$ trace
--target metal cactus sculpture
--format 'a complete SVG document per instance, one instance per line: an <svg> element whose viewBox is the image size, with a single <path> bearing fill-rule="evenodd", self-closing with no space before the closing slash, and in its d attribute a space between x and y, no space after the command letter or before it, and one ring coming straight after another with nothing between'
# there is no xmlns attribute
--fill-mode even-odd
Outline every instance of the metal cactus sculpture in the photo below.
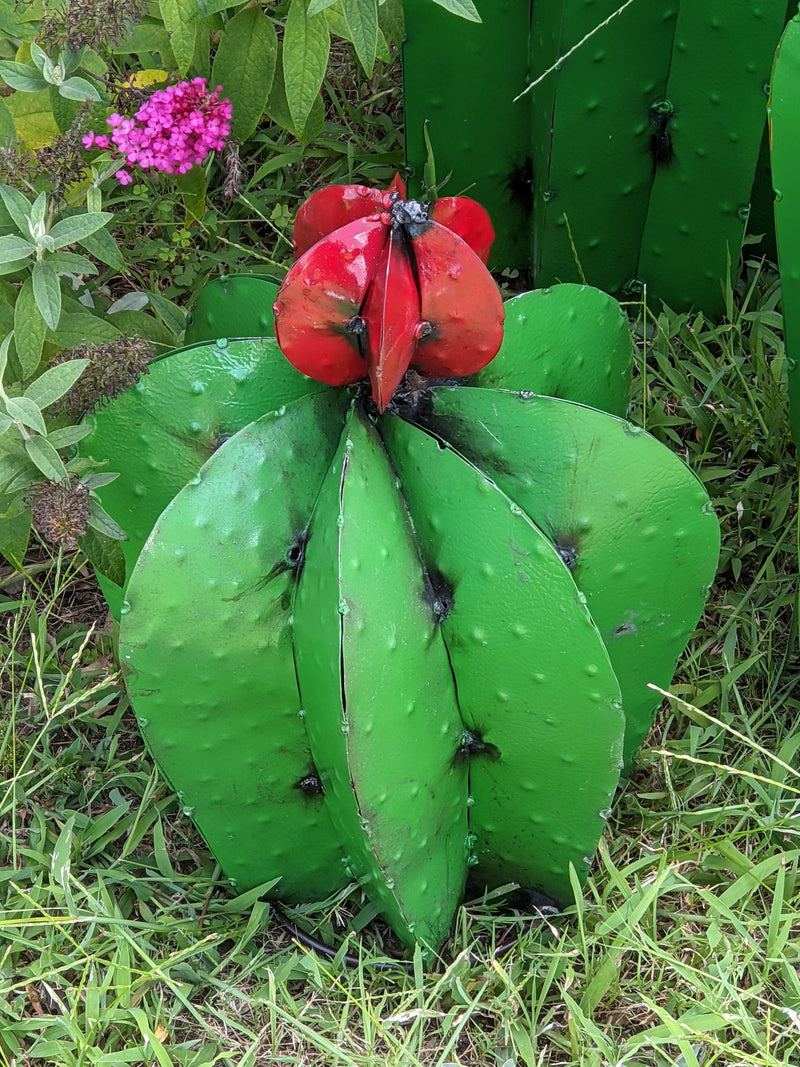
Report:
<svg viewBox="0 0 800 1067"><path fill-rule="evenodd" d="M431 145L439 179L449 177L443 192L467 189L489 208L500 235L492 266L530 268L538 286L585 277L610 292L632 294L647 286L649 293L679 310L695 307L719 316L725 308L721 279L727 278L742 244L766 118L765 108L772 55L788 14L796 11L796 0L667 0L663 3L583 0L494 0L481 6L482 25L454 19L422 0L405 0L407 39L404 48L407 157L418 189Z"/></svg>
<svg viewBox="0 0 800 1067"><path fill-rule="evenodd" d="M466 883L494 886L516 883L563 903L571 897L570 865L585 878L619 779L650 726L656 701L646 683L667 684L701 610L718 556L718 525L700 482L668 449L624 419L632 353L626 320L612 299L586 286L566 285L518 297L503 306L483 262L492 233L486 214L471 201L408 202L398 180L387 193L346 186L320 190L303 206L295 230L298 257L275 299L277 338L205 341L161 359L137 388L97 415L84 447L121 467L124 476L104 489L103 504L129 532L130 579L120 597L120 650L131 700L150 748L232 882L243 888L274 882L273 896L293 902L319 899L355 881L406 944L434 954L447 938ZM203 300L194 314L197 332L215 316Z"/></svg>

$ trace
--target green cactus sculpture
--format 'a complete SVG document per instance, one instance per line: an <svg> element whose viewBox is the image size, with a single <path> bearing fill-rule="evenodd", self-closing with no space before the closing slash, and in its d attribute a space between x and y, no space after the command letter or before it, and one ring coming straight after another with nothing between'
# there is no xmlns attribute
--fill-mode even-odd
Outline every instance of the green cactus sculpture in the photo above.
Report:
<svg viewBox="0 0 800 1067"><path fill-rule="evenodd" d="M491 208L499 233L492 266L530 268L537 286L582 278L613 293L638 293L643 287L678 310L697 306L713 316L724 312L722 284L741 247L765 123L765 97L773 51L787 17L787 0L667 0L662 4L609 0L494 0L481 6L482 25L459 23L424 0L406 0L404 67L407 159L419 188L431 144L439 180L450 177L442 192L466 190ZM520 95L533 80L538 82L529 94Z"/></svg>
<svg viewBox="0 0 800 1067"><path fill-rule="evenodd" d="M632 355L626 320L612 298L586 286L566 285L517 297L503 308L478 255L487 253L484 224L474 204L406 201L396 183L387 194L349 187L314 194L298 221L298 258L275 300L277 336L290 359L325 378L324 385L290 367L273 338L203 341L160 360L136 388L96 415L83 449L109 459L124 475L103 489L103 505L129 531L127 587L118 589L121 655L131 699L148 744L231 881L241 889L273 882L272 895L287 901L315 901L355 881L409 947L418 943L429 958L446 940L466 884L524 886L562 904L571 897L570 867L585 878L619 779L650 726L656 702L647 683L667 685L701 610L718 559L719 527L701 484L674 454L624 418ZM195 319L211 321L202 300Z"/></svg>

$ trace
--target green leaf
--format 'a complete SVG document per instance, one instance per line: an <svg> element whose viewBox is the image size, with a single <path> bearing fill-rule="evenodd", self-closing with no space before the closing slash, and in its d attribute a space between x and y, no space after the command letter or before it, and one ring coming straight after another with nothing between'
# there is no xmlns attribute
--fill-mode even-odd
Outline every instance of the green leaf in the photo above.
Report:
<svg viewBox="0 0 800 1067"><path fill-rule="evenodd" d="M108 212L81 213L58 221L51 229L50 233L56 249L78 242L83 243L86 237L91 235L100 230L109 221L113 218L113 214Z"/></svg>
<svg viewBox="0 0 800 1067"><path fill-rule="evenodd" d="M325 17L321 14L309 17L306 12L305 0L292 0L286 20L283 47L283 68L285 88L288 105L296 136L303 131L315 100L318 98L326 70L330 47L330 38Z"/></svg>
<svg viewBox="0 0 800 1067"><path fill-rule="evenodd" d="M100 343L113 340L120 336L120 331L109 322L88 312L62 312L57 331L48 332L47 339L62 348L76 347L84 342L91 343Z"/></svg>
<svg viewBox="0 0 800 1067"><path fill-rule="evenodd" d="M8 360L9 349L12 339L12 335L9 331L0 344L0 383L2 383Z"/></svg>
<svg viewBox="0 0 800 1067"><path fill-rule="evenodd" d="M128 539L127 535L108 514L102 507L96 499L92 499L90 505L90 511L87 524L100 533L115 540L120 541Z"/></svg>
<svg viewBox="0 0 800 1067"><path fill-rule="evenodd" d="M44 436L33 436L25 440L25 447L29 457L46 478L53 481L59 481L67 477L67 472L61 459L52 444Z"/></svg>
<svg viewBox="0 0 800 1067"><path fill-rule="evenodd" d="M206 195L206 176L204 168L198 164L184 174L173 175L173 180L181 195L186 215L186 223L202 220L205 211Z"/></svg>
<svg viewBox="0 0 800 1067"><path fill-rule="evenodd" d="M32 64L25 64L12 61L0 61L0 76L7 85L22 92L36 92L47 88L48 84Z"/></svg>
<svg viewBox="0 0 800 1067"><path fill-rule="evenodd" d="M78 545L90 561L97 572L119 586L123 586L125 581L125 564L124 555L118 539L114 539L94 530L90 526L84 535L77 538Z"/></svg>
<svg viewBox="0 0 800 1067"><path fill-rule="evenodd" d="M164 24L168 32L171 47L181 76L186 76L194 54L197 28L196 18L197 8L195 0L159 0L159 7Z"/></svg>
<svg viewBox="0 0 800 1067"><path fill-rule="evenodd" d="M158 293L152 292L149 295L151 305L157 316L177 340L181 337L185 328L185 311L177 307Z"/></svg>
<svg viewBox="0 0 800 1067"><path fill-rule="evenodd" d="M0 184L0 196L9 214L21 233L25 234L29 233L28 223L31 215L32 206L26 197L18 190L6 184Z"/></svg>
<svg viewBox="0 0 800 1067"><path fill-rule="evenodd" d="M16 128L14 122L13 115L3 99L0 96L0 144L12 141L16 138Z"/></svg>
<svg viewBox="0 0 800 1067"><path fill-rule="evenodd" d="M341 0L342 10L350 32L352 42L355 48L357 56L367 76L371 76L374 66L376 55L378 36L378 25L377 4L376 0Z"/></svg>
<svg viewBox="0 0 800 1067"><path fill-rule="evenodd" d="M303 130L298 132L295 130L286 95L282 62L278 59L272 88L267 105L267 113L272 121L295 136L302 145L307 145L321 133L324 125L324 106L321 96L317 96ZM281 46L279 46L279 57L281 53Z"/></svg>
<svg viewBox="0 0 800 1067"><path fill-rule="evenodd" d="M200 19L213 14L232 8L241 6L249 0L196 0L198 9L195 15L195 19Z"/></svg>
<svg viewBox="0 0 800 1067"><path fill-rule="evenodd" d="M32 399L21 397L8 398L5 402L6 413L13 419L39 434L46 435L46 427L38 405Z"/></svg>
<svg viewBox="0 0 800 1067"><path fill-rule="evenodd" d="M23 396L31 400L42 410L46 408L65 395L82 373L90 361L86 359L75 359L52 367L47 370L27 387Z"/></svg>
<svg viewBox="0 0 800 1067"><path fill-rule="evenodd" d="M77 443L93 431L93 427L87 423L76 424L49 431L47 436L49 441L55 448L59 450L67 448Z"/></svg>
<svg viewBox="0 0 800 1067"><path fill-rule="evenodd" d="M16 260L8 263L0 264L0 276L5 275L12 274L29 266L28 260Z"/></svg>
<svg viewBox="0 0 800 1067"><path fill-rule="evenodd" d="M82 245L84 249L101 261L116 270L124 271L126 266L125 261L112 235L105 229L101 229L83 238L78 243Z"/></svg>
<svg viewBox="0 0 800 1067"><path fill-rule="evenodd" d="M399 46L405 37L405 30L402 0L387 0L379 6L379 25L386 37L393 43Z"/></svg>
<svg viewBox="0 0 800 1067"><path fill-rule="evenodd" d="M308 15L312 16L321 12L333 6L338 0L310 0L308 7Z"/></svg>
<svg viewBox="0 0 800 1067"><path fill-rule="evenodd" d="M23 567L30 536L31 522L31 512L29 508L14 514L11 509L5 513L0 515L0 553L15 568L19 570Z"/></svg>
<svg viewBox="0 0 800 1067"><path fill-rule="evenodd" d="M90 82L83 78L77 76L73 76L63 81L58 88L59 95L67 99L82 102L89 99L97 103L101 103L102 99L96 88Z"/></svg>
<svg viewBox="0 0 800 1067"><path fill-rule="evenodd" d="M25 281L17 297L14 312L14 338L16 353L24 378L30 377L35 371L40 361L47 328L47 324L39 312L34 295L32 278L28 277Z"/></svg>
<svg viewBox="0 0 800 1067"><path fill-rule="evenodd" d="M253 7L240 12L227 22L214 59L211 80L212 85L220 84L231 103L233 112L232 135L242 142L252 135L264 111L274 77L277 53L277 36L273 24L259 7Z"/></svg>
<svg viewBox="0 0 800 1067"><path fill-rule="evenodd" d="M58 275L50 263L46 260L35 262L32 273L33 290L37 306L49 329L56 330L61 312L61 289Z"/></svg>
<svg viewBox="0 0 800 1067"><path fill-rule="evenodd" d="M458 16L473 22L481 23L482 21L472 0L434 0L438 5Z"/></svg>
<svg viewBox="0 0 800 1067"><path fill-rule="evenodd" d="M55 270L60 273L97 275L98 271L96 266L88 258L78 254L60 251L47 256L46 262Z"/></svg>
<svg viewBox="0 0 800 1067"><path fill-rule="evenodd" d="M13 235L0 236L0 263L10 263L18 261L36 252L36 246L30 242L20 237Z"/></svg>
<svg viewBox="0 0 800 1067"><path fill-rule="evenodd" d="M45 192L41 192L36 198L31 207L30 217L28 225L28 233L35 239L35 234L38 227L41 227L41 232L43 232L47 207L47 197Z"/></svg>

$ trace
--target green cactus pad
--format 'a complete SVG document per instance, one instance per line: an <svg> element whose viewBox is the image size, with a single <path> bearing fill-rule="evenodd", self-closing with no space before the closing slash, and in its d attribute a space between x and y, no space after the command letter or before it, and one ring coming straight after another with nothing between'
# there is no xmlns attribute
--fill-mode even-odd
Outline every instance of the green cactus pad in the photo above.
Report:
<svg viewBox="0 0 800 1067"><path fill-rule="evenodd" d="M494 480L545 532L570 566L607 648L621 687L626 718L625 761L627 767L647 734L660 698L647 688L649 682L662 687L669 685L677 661L700 616L717 564L720 538L718 522L701 483L680 459L639 427L596 410L553 398L493 390L438 388L431 391L427 424Z"/></svg>
<svg viewBox="0 0 800 1067"><path fill-rule="evenodd" d="M448 936L456 906L463 892L467 863L467 767L454 760L463 730L447 655L433 612L411 524L381 444L372 426L354 411L314 513L306 560L294 608L295 658L311 746L325 786L327 802L355 876L404 941L436 950Z"/></svg>
<svg viewBox="0 0 800 1067"><path fill-rule="evenodd" d="M472 874L481 885L497 886L512 882L543 892L562 904L572 898L568 865L573 864L581 879L587 875L619 777L625 726L619 687L605 648L570 573L549 541L502 491L452 449L395 417L382 425L391 459L400 477L426 564L444 586L441 629L455 677L462 718L474 740L462 747L469 761L470 825L477 865Z"/></svg>
<svg viewBox="0 0 800 1067"><path fill-rule="evenodd" d="M279 878L275 893L287 901L321 899L350 880L319 788L303 722L292 654L291 601L313 507L340 436L348 398L328 390L259 419L224 445L177 496L159 519L133 573L120 623L120 653L133 706L148 744L161 769L178 790L187 813L191 813L229 878L243 890Z"/></svg>
<svg viewBox="0 0 800 1067"><path fill-rule="evenodd" d="M218 338L274 337L273 306L280 282L268 275L254 274L236 274L213 279L202 288L192 309L187 316L184 344L188 346L199 342L212 341Z"/></svg>
<svg viewBox="0 0 800 1067"><path fill-rule="evenodd" d="M523 293L507 301L503 342L497 356L469 382L482 388L523 389L544 395L564 398L622 416L626 414L629 402L633 348L628 320L617 301L601 291L585 285L563 284L551 288Z"/></svg>
<svg viewBox="0 0 800 1067"><path fill-rule="evenodd" d="M87 419L94 429L80 444L81 455L107 461L106 469L125 474L102 489L102 505L128 536L122 547L128 576L159 514L225 439L264 413L294 399L324 390L325 386L298 373L285 359L273 339L228 341L223 339L178 350L153 363L148 374L133 388ZM118 616L124 590L101 576L99 582L111 609Z"/></svg>

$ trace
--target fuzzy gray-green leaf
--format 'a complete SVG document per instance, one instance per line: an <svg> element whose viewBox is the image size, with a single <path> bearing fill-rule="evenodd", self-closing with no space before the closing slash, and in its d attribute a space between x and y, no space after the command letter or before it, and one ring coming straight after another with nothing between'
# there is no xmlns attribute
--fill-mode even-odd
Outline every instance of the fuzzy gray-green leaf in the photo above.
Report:
<svg viewBox="0 0 800 1067"><path fill-rule="evenodd" d="M58 275L50 263L46 260L42 260L35 263L32 274L33 289L37 307L50 330L56 330L61 312L61 289Z"/></svg>

